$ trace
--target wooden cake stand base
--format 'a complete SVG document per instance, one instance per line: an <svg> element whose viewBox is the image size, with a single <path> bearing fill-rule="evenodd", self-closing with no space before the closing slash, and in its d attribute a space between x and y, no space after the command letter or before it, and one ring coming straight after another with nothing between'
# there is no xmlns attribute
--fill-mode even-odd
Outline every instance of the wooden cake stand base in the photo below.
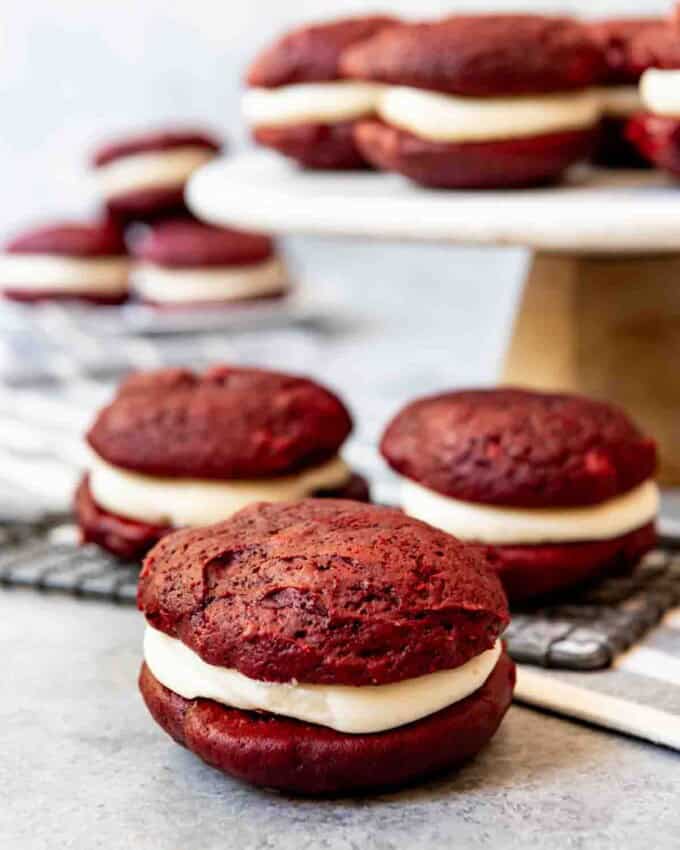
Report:
<svg viewBox="0 0 680 850"><path fill-rule="evenodd" d="M662 484L680 486L680 286L680 256L590 256L542 253L535 253L524 289L502 375L502 382L552 390L572 390L615 402L634 414L641 427L656 436L660 450Z"/></svg>

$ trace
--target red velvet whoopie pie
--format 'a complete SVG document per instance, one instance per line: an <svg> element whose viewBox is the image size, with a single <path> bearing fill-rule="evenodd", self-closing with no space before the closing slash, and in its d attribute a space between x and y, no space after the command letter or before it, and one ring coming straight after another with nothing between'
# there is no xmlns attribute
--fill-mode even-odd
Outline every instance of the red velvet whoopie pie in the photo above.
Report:
<svg viewBox="0 0 680 850"><path fill-rule="evenodd" d="M498 639L508 622L507 603L499 581L480 551L397 510L342 500L308 500L290 503L252 505L216 526L178 532L163 539L147 556L140 578L137 602L147 621L140 689L151 715L173 739L219 770L254 784L301 794L364 792L403 785L452 767L474 755L495 733L511 701L515 668Z"/></svg>
<svg viewBox="0 0 680 850"><path fill-rule="evenodd" d="M612 168L635 168L649 166L649 162L626 137L626 127L631 117L644 109L638 92L640 78L648 66L648 59L634 46L641 36L646 40L650 33L666 27L666 22L657 17L638 18L611 18L593 21L588 24L589 33L601 47L606 63L604 78L601 83L602 115L597 145L592 160L599 165Z"/></svg>
<svg viewBox="0 0 680 850"><path fill-rule="evenodd" d="M137 133L107 141L94 151L91 162L92 171L108 210L111 214L124 220L139 219L152 219L158 216L185 212L184 189L189 178L196 169L214 157L223 145L213 134L197 128L168 128Z"/></svg>
<svg viewBox="0 0 680 850"><path fill-rule="evenodd" d="M632 566L654 545L658 492L653 480L656 463L656 445L617 407L580 396L534 392L517 389L457 391L420 399L406 406L388 425L381 440L381 453L402 479L402 506L406 512L484 548L495 567L512 602L554 593L607 572Z"/></svg>
<svg viewBox="0 0 680 850"><path fill-rule="evenodd" d="M627 125L626 134L628 139L649 162L676 177L680 177L680 100L677 95L680 72L680 28L672 21L665 25L639 33L635 38L632 45L635 63L644 70L640 82L640 92L643 103L643 110L632 117Z"/></svg>
<svg viewBox="0 0 680 850"><path fill-rule="evenodd" d="M373 113L375 87L360 85L344 80L339 68L340 58L344 49L374 35L382 29L397 24L396 19L384 16L350 18L300 27L284 35L256 57L246 75L247 90L243 102L244 113L256 143L275 150L306 168L346 170L364 168L368 165L354 143L353 128L357 119Z"/></svg>
<svg viewBox="0 0 680 850"><path fill-rule="evenodd" d="M144 301L159 307L226 306L264 298L280 297L288 290L288 282L284 262L277 254L273 240L265 234L212 226L187 217L160 221L152 224L133 246L133 256L137 262L132 279L134 291Z"/></svg>
<svg viewBox="0 0 680 850"><path fill-rule="evenodd" d="M450 16L435 22L413 23L386 30L342 53L341 70L349 78L386 85L378 101L377 118L358 121L354 136L361 153L379 169L396 172L426 186L449 188L498 188L534 185L556 180L572 164L588 156L594 142L600 103L590 88L598 83L604 68L602 53L583 25L573 20L532 15Z"/></svg>
<svg viewBox="0 0 680 850"><path fill-rule="evenodd" d="M306 378L246 367L216 366L199 375L185 369L168 369L132 375L122 384L112 402L99 413L87 434L91 455L90 467L76 493L75 508L83 542L93 542L123 558L138 558L174 528L205 525L226 518L245 505L267 498L270 502L313 495L369 500L368 483L349 469L337 454L352 428L351 416L341 401L329 390Z"/></svg>
<svg viewBox="0 0 680 850"><path fill-rule="evenodd" d="M0 288L7 299L28 302L51 300L77 300L99 304L117 304L127 299L129 262L121 230L110 220L91 222L64 222L29 230L15 237L6 244L0 258Z"/></svg>

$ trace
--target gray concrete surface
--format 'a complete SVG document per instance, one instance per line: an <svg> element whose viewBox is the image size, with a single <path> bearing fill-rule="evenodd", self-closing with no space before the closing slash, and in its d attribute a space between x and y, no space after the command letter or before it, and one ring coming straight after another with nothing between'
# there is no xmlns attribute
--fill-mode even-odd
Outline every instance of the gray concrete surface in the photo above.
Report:
<svg viewBox="0 0 680 850"><path fill-rule="evenodd" d="M323 850L501 847L505 850L580 848L655 848L677 848L680 819L677 803L680 759L675 753L513 706L497 736L477 760L448 777L412 790L372 798L310 801L255 790L220 775L171 742L149 718L134 685L141 654L142 619L134 610L24 591L0 590L0 652L1 664L0 737L0 848L39 850L58 848L124 850L209 850L213 848Z"/></svg>

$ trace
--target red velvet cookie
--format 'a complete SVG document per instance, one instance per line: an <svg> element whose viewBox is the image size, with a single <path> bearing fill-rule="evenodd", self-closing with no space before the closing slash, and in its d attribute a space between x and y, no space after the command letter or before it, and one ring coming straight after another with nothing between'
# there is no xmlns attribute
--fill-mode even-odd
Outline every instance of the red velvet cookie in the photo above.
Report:
<svg viewBox="0 0 680 850"><path fill-rule="evenodd" d="M339 68L341 55L346 48L372 36L384 28L397 24L396 19L385 16L372 16L345 19L298 28L287 34L259 54L246 73L247 87L271 89L308 83L334 82L343 79ZM252 128L253 139L260 145L271 148L292 159L305 168L318 169L351 169L364 168L367 164L356 148L353 138L353 120L329 123L301 121L284 125L257 125Z"/></svg>
<svg viewBox="0 0 680 850"><path fill-rule="evenodd" d="M221 149L221 143L214 135L196 129L169 129L145 132L104 143L93 154L91 164L109 210L114 215L123 219L148 218L185 211L183 194L186 182L193 170L214 156Z"/></svg>
<svg viewBox="0 0 680 850"><path fill-rule="evenodd" d="M481 142L446 143L428 141L413 134L377 120L359 121L354 130L357 146L365 158L377 169L401 174L419 184L435 188L474 189L530 187L550 183L576 161L588 158L594 146L594 134L581 131L569 131L528 137Z"/></svg>
<svg viewBox="0 0 680 850"><path fill-rule="evenodd" d="M101 222L85 223L65 222L38 228L19 234L7 243L0 258L0 285L6 297L23 301L78 299L98 303L119 303L127 298L127 281L128 267L127 252L121 231L110 219Z"/></svg>
<svg viewBox="0 0 680 850"><path fill-rule="evenodd" d="M626 137L625 132L628 121L633 114L640 110L632 98L630 109L616 100L626 88L637 88L641 74L647 69L633 44L643 36L647 39L649 30L656 32L667 25L659 18L617 18L594 21L588 24L589 33L601 47L606 61L606 69L602 84L605 88L603 92L603 116L600 126L597 146L593 155L594 162L605 167L621 168L644 167L649 165L648 161ZM613 93L607 98L608 88Z"/></svg>
<svg viewBox="0 0 680 850"><path fill-rule="evenodd" d="M182 368L135 374L123 383L113 401L99 413L86 437L95 454L93 476L103 460L111 468L104 490L96 488L86 476L77 493L75 508L84 541L92 541L123 557L134 557L148 550L158 539L172 529L170 522L149 522L149 512L128 515L129 487L142 488L145 482L126 478L125 471L153 477L162 499L167 490L163 485L174 487L182 481L233 484L262 480L263 489L281 476L316 475L306 495L331 496L368 501L368 487L364 479L341 469L319 479L316 469L333 461L352 428L351 416L340 400L327 389L305 378L251 368L218 366L198 375ZM117 476L116 492L128 487L125 498L110 495L111 473ZM151 515L166 517L171 508L163 503Z"/></svg>
<svg viewBox="0 0 680 850"><path fill-rule="evenodd" d="M573 395L540 393L516 389L457 391L418 400L405 407L387 427L380 446L384 457L397 472L432 492L460 502L511 509L564 509L597 506L629 493L653 477L656 463L656 447L620 410L608 404ZM547 593L577 583L602 572L633 563L655 544L654 524L646 513L639 527L601 540L563 541L534 545L485 542L484 547L497 567L509 597L514 600ZM465 527L455 528L455 523L464 523L452 501L453 531L466 540ZM428 507L413 508L425 520ZM446 503L438 503L443 517ZM501 521L496 512L493 523Z"/></svg>
<svg viewBox="0 0 680 850"><path fill-rule="evenodd" d="M295 503L253 505L216 526L177 533L162 540L147 557L140 578L137 601L149 625L179 641L210 665L231 669L258 681L298 684L373 686L403 681L460 666L493 647L508 621L507 604L499 582L480 551L395 510L345 501L313 499ZM303 793L330 793L398 785L449 767L474 754L494 732L510 702L514 677L512 662L502 652L486 681L466 698L415 722L371 734L347 733L269 713L251 713L204 699L183 699L159 682L144 665L139 684L151 713L174 738L214 766L255 783Z"/></svg>
<svg viewBox="0 0 680 850"><path fill-rule="evenodd" d="M598 83L604 66L601 51L583 26L573 20L532 15L481 15L473 16L454 16L435 22L409 24L384 31L343 53L340 70L350 78L469 99L471 103L491 98L507 98L507 110L513 110L513 97L580 92ZM419 114L427 127L436 124L434 117L425 122L426 111L446 109L446 97L436 102L423 103L421 108L403 105L405 124L397 126L396 106L387 118L387 101L380 101L377 111L381 122L368 119L357 124L354 137L363 156L379 168L394 171L427 186L452 188L528 186L556 180L570 165L588 155L595 138L594 104L592 121L582 118L536 131L532 127L521 128L521 119L513 135L505 136L506 128L489 131L489 138L466 137L463 128L448 137L431 136L413 125Z"/></svg>

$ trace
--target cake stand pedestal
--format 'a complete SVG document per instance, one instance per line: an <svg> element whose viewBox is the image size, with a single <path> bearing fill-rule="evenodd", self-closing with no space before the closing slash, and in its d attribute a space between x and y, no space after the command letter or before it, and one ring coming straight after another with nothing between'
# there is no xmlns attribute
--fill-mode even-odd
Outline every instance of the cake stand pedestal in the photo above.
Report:
<svg viewBox="0 0 680 850"><path fill-rule="evenodd" d="M680 205L680 189L658 173L575 171L562 186L529 190L471 192L424 190L392 174L303 172L265 151L210 163L195 175L186 191L189 205L198 216L212 223L272 231L279 234L302 233L528 247L534 251L501 378L503 382L545 389L581 392L621 404L660 442L661 480L668 485L680 485Z"/></svg>

